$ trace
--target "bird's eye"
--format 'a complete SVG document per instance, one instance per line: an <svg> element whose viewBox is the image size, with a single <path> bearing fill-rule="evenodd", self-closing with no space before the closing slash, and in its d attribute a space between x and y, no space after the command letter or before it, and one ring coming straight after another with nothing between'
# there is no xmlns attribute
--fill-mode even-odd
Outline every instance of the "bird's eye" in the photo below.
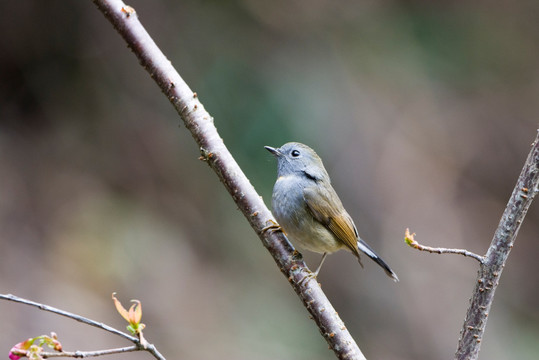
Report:
<svg viewBox="0 0 539 360"><path fill-rule="evenodd" d="M300 154L301 153L297 150L293 150L291 153L292 156L294 157L298 157Z"/></svg>

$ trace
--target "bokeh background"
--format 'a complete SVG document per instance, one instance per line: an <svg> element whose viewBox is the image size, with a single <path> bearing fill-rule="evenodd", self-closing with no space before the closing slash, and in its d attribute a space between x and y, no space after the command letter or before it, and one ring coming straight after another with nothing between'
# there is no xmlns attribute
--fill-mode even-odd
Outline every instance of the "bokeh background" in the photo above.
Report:
<svg viewBox="0 0 539 360"><path fill-rule="evenodd" d="M484 254L539 126L539 3L535 1L465 1L433 3L426 1L257 1L131 0L144 25L212 115L228 147L269 206L277 166L263 147L296 140L313 146L323 158L335 186L363 236L397 272L402 282L394 285L374 263L365 261L364 270L348 252L329 256L318 280L368 359L451 359L479 267L475 261L458 256L421 253L404 246L403 235L407 226L417 233L417 239L426 245L463 248ZM146 336L170 359L329 359L333 357L302 305L212 171L199 158L197 146L173 109L115 31L90 1L0 0L0 291L40 301L123 329L125 323L114 310L110 295L114 290L125 304L133 297L142 301ZM539 261L539 207L533 203L502 276L482 346L481 359L537 359L539 355ZM0 301L0 354L6 357L12 345L29 337L56 331L67 350L88 350L130 345L120 338L29 307ZM307 263L316 266L320 256L305 253ZM139 353L112 357L148 359L150 355Z"/></svg>

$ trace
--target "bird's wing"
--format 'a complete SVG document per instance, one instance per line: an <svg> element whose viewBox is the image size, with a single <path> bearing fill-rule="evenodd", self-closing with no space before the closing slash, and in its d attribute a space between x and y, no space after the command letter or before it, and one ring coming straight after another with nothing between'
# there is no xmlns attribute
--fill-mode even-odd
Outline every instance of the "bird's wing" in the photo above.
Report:
<svg viewBox="0 0 539 360"><path fill-rule="evenodd" d="M333 188L325 189L318 186L304 187L303 196L308 209L314 218L322 224L329 230L345 245L355 254L359 257L357 244L358 240L358 235L354 224L351 218L344 208L341 202Z"/></svg>
<svg viewBox="0 0 539 360"><path fill-rule="evenodd" d="M361 266L363 266L360 260L359 249L363 252L385 270L386 274L391 277L395 282L399 281L398 277L389 267L374 251L369 245L359 238L356 228L351 218L344 208L333 188L322 189L317 186L308 187L303 190L303 197L312 216L329 230L357 256Z"/></svg>

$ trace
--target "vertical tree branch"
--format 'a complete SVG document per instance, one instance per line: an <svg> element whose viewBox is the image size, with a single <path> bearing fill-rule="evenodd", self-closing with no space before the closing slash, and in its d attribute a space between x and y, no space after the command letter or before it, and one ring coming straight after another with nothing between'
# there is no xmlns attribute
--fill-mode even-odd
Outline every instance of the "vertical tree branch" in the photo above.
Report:
<svg viewBox="0 0 539 360"><path fill-rule="evenodd" d="M487 320L497 286L508 256L513 246L514 242L523 220L534 197L539 190L539 134L538 134L522 170L493 238L490 246L479 269L477 280L466 316L455 357L459 360L477 359Z"/></svg>
<svg viewBox="0 0 539 360"><path fill-rule="evenodd" d="M309 279L300 286L308 270L302 260L295 257L292 247L281 231L261 231L273 218L271 214L224 144L215 127L212 118L206 111L198 99L157 46L140 23L133 8L126 6L121 0L92 0L120 34L145 68L176 109L200 148L202 157L216 173L240 209L273 257L282 272L287 278L318 326L321 333L339 359L366 359L316 281Z"/></svg>

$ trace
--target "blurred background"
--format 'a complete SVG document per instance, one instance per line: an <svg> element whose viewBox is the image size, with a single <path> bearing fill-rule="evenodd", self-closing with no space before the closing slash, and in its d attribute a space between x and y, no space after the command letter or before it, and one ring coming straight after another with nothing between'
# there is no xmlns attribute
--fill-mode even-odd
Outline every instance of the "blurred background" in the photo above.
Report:
<svg viewBox="0 0 539 360"><path fill-rule="evenodd" d="M417 232L417 240L425 245L462 248L481 254L485 253L539 126L539 3L535 1L461 1L436 4L426 1L271 1L134 0L128 3L135 8L147 30L210 112L226 144L269 207L276 170L275 160L262 148L300 140L319 152L345 205L365 238L398 273L401 282L395 285L374 263L366 261L364 270L348 252L336 253L327 259L318 280L368 359L452 359L479 266L476 261L459 256L422 253L404 246L404 228ZM109 297L114 290L127 307L130 298L142 301L145 335L170 359L329 359L334 358L304 308L213 172L198 159L199 151L175 111L92 1L14 1L0 0L0 293L11 293L98 320L121 329L125 326ZM525 220L502 277L482 345L481 359L537 359L539 355L539 261L539 205L534 203ZM66 350L91 350L130 345L120 338L26 306L2 301L0 305L0 353L6 357L12 345L32 336L57 332ZM304 254L310 267L318 265L319 255ZM149 354L139 353L112 357L149 359Z"/></svg>

